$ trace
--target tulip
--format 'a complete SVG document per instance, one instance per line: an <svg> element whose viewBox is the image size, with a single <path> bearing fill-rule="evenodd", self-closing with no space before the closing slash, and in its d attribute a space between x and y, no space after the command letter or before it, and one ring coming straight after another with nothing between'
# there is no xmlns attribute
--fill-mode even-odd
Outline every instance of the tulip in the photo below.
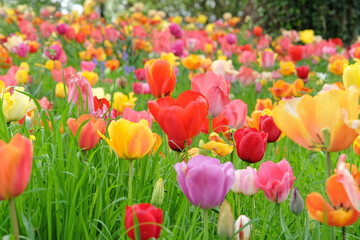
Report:
<svg viewBox="0 0 360 240"><path fill-rule="evenodd" d="M148 203L141 203L141 204L129 206L126 207L125 216L125 229L126 227L128 237L134 240L135 238L135 230L134 228L138 227L140 232L141 240L147 240L153 238L158 239L160 235L161 229L163 227L159 226L163 223L163 212L160 208L156 208ZM137 221L138 219L139 226L134 226L134 215L136 215Z"/></svg>
<svg viewBox="0 0 360 240"><path fill-rule="evenodd" d="M275 63L275 56L274 52L270 51L263 51L261 54L261 66L262 68L266 68L266 69L274 67Z"/></svg>
<svg viewBox="0 0 360 240"><path fill-rule="evenodd" d="M49 47L45 48L45 54L48 58L52 60L56 60L59 59L62 52L62 50L61 46L57 44L54 44Z"/></svg>
<svg viewBox="0 0 360 240"><path fill-rule="evenodd" d="M239 232L238 231L245 225L249 222L250 222L250 219L248 217L244 215L240 215L236 221L234 226L235 230L233 231L238 232L235 237L236 240L250 240L252 228L252 224L248 224L244 229Z"/></svg>
<svg viewBox="0 0 360 240"><path fill-rule="evenodd" d="M275 124L272 116L265 115L260 117L259 131L262 131L267 133L268 135L267 142L276 142L281 135L281 131Z"/></svg>
<svg viewBox="0 0 360 240"><path fill-rule="evenodd" d="M68 28L68 26L64 23L60 23L62 24L57 25L56 30L59 34L59 35L63 35L67 32Z"/></svg>
<svg viewBox="0 0 360 240"><path fill-rule="evenodd" d="M264 132L260 132L255 128L242 128L244 129L239 129L234 133L234 137L236 145L237 153L240 159L250 163L254 163L258 162L263 158L266 148L268 134Z"/></svg>
<svg viewBox="0 0 360 240"><path fill-rule="evenodd" d="M289 48L289 54L292 60L292 61L297 62L297 61L301 61L303 57L302 54L303 56L303 47L300 45L295 45L297 46L293 46Z"/></svg>
<svg viewBox="0 0 360 240"><path fill-rule="evenodd" d="M16 73L15 78L18 84L26 84L28 81L28 73L27 71L22 69L18 69L18 71Z"/></svg>
<svg viewBox="0 0 360 240"><path fill-rule="evenodd" d="M257 174L257 170L248 166L246 169L236 170L235 171L235 178L234 183L231 189L234 193L238 194L242 193L245 195L251 196L256 194L259 190L259 186L257 186L254 179L255 179L255 175Z"/></svg>
<svg viewBox="0 0 360 240"><path fill-rule="evenodd" d="M6 123L7 122L17 121L23 118L26 114L28 112L34 109L35 105L33 101L27 95L23 94L24 88L22 87L15 87L14 90L13 94L10 94L10 92L6 92L0 95L2 99L2 109L5 119Z"/></svg>
<svg viewBox="0 0 360 240"><path fill-rule="evenodd" d="M296 70L298 77L304 80L308 78L309 70L310 70L309 66L300 66L302 67L297 67Z"/></svg>
<svg viewBox="0 0 360 240"><path fill-rule="evenodd" d="M230 189L234 182L234 168L231 162L227 162L222 165L218 159L200 155L198 155L189 159L188 163L185 162L175 163L175 169L177 173L177 179L181 189L189 200L194 206L198 206L203 209L210 209L219 206L224 200L227 193Z"/></svg>
<svg viewBox="0 0 360 240"><path fill-rule="evenodd" d="M259 170L255 176L255 182L264 192L267 199L271 202L279 204L286 200L290 192L292 186L295 179L292 169L286 159L284 159L277 163L269 161L265 162L261 164Z"/></svg>
<svg viewBox="0 0 360 240"><path fill-rule="evenodd" d="M135 123L139 122L142 118L143 119L147 120L149 124L149 127L150 129L152 124L153 118L150 112L148 111L142 111L138 112L128 107L125 107L123 113L122 118L123 118Z"/></svg>
<svg viewBox="0 0 360 240"><path fill-rule="evenodd" d="M260 26L256 26L252 29L254 30L252 31L254 36L259 37L262 35L263 30Z"/></svg>
<svg viewBox="0 0 360 240"><path fill-rule="evenodd" d="M65 96L64 83L60 82L62 83L57 83L55 89L55 95L60 98L65 98ZM67 86L66 85L65 88L67 92L68 90Z"/></svg>
<svg viewBox="0 0 360 240"><path fill-rule="evenodd" d="M100 118L96 120L93 116L86 114L82 115L77 119L71 118L67 119L67 123L73 135L73 136L77 136L77 133L80 127L81 127L78 143L81 149L85 151L87 151L95 147L98 143L100 139L100 137L98 133L97 134L98 130L101 134L105 134L106 130L106 125L104 121ZM84 125L82 124L85 123Z"/></svg>
<svg viewBox="0 0 360 240"><path fill-rule="evenodd" d="M180 26L179 25L175 23L171 23L171 25L169 27L170 33L176 38L181 38L182 35L182 31Z"/></svg>
<svg viewBox="0 0 360 240"><path fill-rule="evenodd" d="M285 76L289 76L293 74L295 70L295 64L293 62L289 61L281 61L280 64L280 70L282 75Z"/></svg>
<svg viewBox="0 0 360 240"><path fill-rule="evenodd" d="M339 76L342 75L343 75L344 67L349 65L349 63L347 59L343 58L339 58L337 59L336 59L328 65L328 70L334 74Z"/></svg>
<svg viewBox="0 0 360 240"><path fill-rule="evenodd" d="M153 205L157 207L158 207L162 204L164 197L164 185L163 180L161 177L155 184L152 196L151 203Z"/></svg>
<svg viewBox="0 0 360 240"><path fill-rule="evenodd" d="M199 68L201 66L202 62L202 58L199 56L194 54L190 54L190 55L182 59L181 61L185 68L189 69L190 70L195 70Z"/></svg>
<svg viewBox="0 0 360 240"><path fill-rule="evenodd" d="M208 116L211 120L216 117L221 113L223 109L230 101L229 96L231 84L227 81L221 76L209 70L206 74L202 73L195 75L191 80L191 90L202 93L207 99L209 104L209 109Z"/></svg>
<svg viewBox="0 0 360 240"><path fill-rule="evenodd" d="M215 154L221 157L224 157L228 155L233 152L233 146L228 144L223 140L219 137L217 133L213 132L214 133L211 133L209 137L211 141L205 144L205 143L200 144L199 147L202 149L210 150ZM217 137L212 137L215 135Z"/></svg>
<svg viewBox="0 0 360 240"><path fill-rule="evenodd" d="M296 215L300 215L298 214L302 213L304 206L304 202L301 196L300 192L298 188L294 187L291 193L290 200L290 210Z"/></svg>
<svg viewBox="0 0 360 240"><path fill-rule="evenodd" d="M199 134L202 125L208 113L209 106L205 97L201 94L193 91L187 90L180 94L176 100L169 96L159 99L155 101L151 100L148 101L148 108L164 132L168 135L169 139L173 139L177 142L183 142L193 138Z"/></svg>
<svg viewBox="0 0 360 240"><path fill-rule="evenodd" d="M267 99L256 99L255 111L256 110L261 110L268 109L272 110L273 106L272 107L272 102L270 98L265 98Z"/></svg>
<svg viewBox="0 0 360 240"><path fill-rule="evenodd" d="M317 95L313 97L309 95L302 96L304 97L287 100L281 105L274 108L273 113L273 118L276 125L285 135L301 146L310 150L315 151L326 150L324 151L334 152L346 149L351 145L357 136L356 130L351 128L357 126L356 122L358 117L359 111L358 104L359 92L356 88L352 88L345 90L331 90Z"/></svg>
<svg viewBox="0 0 360 240"><path fill-rule="evenodd" d="M109 111L110 105L109 101L105 98L98 99L95 95L94 98L94 109L93 116L96 118L101 118L108 119L109 117ZM117 112L115 109L112 109L110 114L110 118L116 118Z"/></svg>
<svg viewBox="0 0 360 240"><path fill-rule="evenodd" d="M159 98L166 96L170 96L174 90L176 82L176 78L174 70L172 66L168 61L164 60L158 60L153 61L145 67L145 71L146 81L148 82L151 92L154 97Z"/></svg>
<svg viewBox="0 0 360 240"><path fill-rule="evenodd" d="M310 29L306 29L308 30L299 31L300 40L305 44L309 44L313 42L314 40L314 30Z"/></svg>
<svg viewBox="0 0 360 240"><path fill-rule="evenodd" d="M353 149L356 154L360 156L360 136L359 136L354 140L353 145Z"/></svg>
<svg viewBox="0 0 360 240"><path fill-rule="evenodd" d="M226 35L226 39L227 43L231 45L236 43L237 39L236 35L231 33L230 33Z"/></svg>
<svg viewBox="0 0 360 240"><path fill-rule="evenodd" d="M228 104L224 107L223 112L224 116L229 119L229 126L233 128L238 129L243 127L246 121L247 109L247 104L243 102L243 101L239 99L234 99L236 100L233 100Z"/></svg>
<svg viewBox="0 0 360 240"><path fill-rule="evenodd" d="M114 98L112 107L120 113L122 113L125 109L126 108L133 108L137 99L137 98L132 97L134 96L134 93L130 92L128 96L120 92L115 92L114 94Z"/></svg>
<svg viewBox="0 0 360 240"><path fill-rule="evenodd" d="M234 233L234 227L233 222L234 220L230 204L225 200L221 206L218 219L217 228L218 234L220 238L224 238L231 239Z"/></svg>
<svg viewBox="0 0 360 240"><path fill-rule="evenodd" d="M185 150L185 142L183 141L177 142L179 141L174 140L169 138L168 141L169 147L174 151L181 152ZM192 139L190 139L186 141L187 145L187 147L191 147L190 146L192 142Z"/></svg>
<svg viewBox="0 0 360 240"><path fill-rule="evenodd" d="M183 40L176 40L173 45L172 47L172 51L174 54L174 55L179 57L183 55L184 51L184 44Z"/></svg>
<svg viewBox="0 0 360 240"><path fill-rule="evenodd" d="M356 87L360 88L360 63L358 62L356 63L351 65L345 66L343 73L343 81L345 88L349 88L351 85L355 85Z"/></svg>
<svg viewBox="0 0 360 240"><path fill-rule="evenodd" d="M222 75L224 79L230 82L234 82L236 79L239 72L235 70L231 60L226 61L224 60L217 60L213 62L212 61L211 68L216 74Z"/></svg>
<svg viewBox="0 0 360 240"><path fill-rule="evenodd" d="M145 73L145 69L143 69L139 68L135 70L134 73L137 79L137 80L142 81L144 81L146 78Z"/></svg>
<svg viewBox="0 0 360 240"><path fill-rule="evenodd" d="M94 106L92 89L90 84L88 80L82 76L77 75L73 75L70 81L68 96L68 102L72 102L78 106L78 110L80 110L86 113L92 114L93 112Z"/></svg>

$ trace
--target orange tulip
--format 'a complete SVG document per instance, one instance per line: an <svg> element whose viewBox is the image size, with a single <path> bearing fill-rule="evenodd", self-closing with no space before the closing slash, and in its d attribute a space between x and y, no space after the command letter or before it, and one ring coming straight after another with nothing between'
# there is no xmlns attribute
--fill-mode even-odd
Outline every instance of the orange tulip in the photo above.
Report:
<svg viewBox="0 0 360 240"><path fill-rule="evenodd" d="M16 134L10 141L8 144L0 140L0 200L4 200L11 199L15 197L20 195L26 188L28 184L30 177L32 167L33 157L33 147L30 140L20 134Z"/></svg>
<svg viewBox="0 0 360 240"><path fill-rule="evenodd" d="M86 122L82 127L80 133L78 143L81 149L85 151L89 150L95 147L98 143L100 139L100 137L98 133L98 131L103 134L105 133L106 129L106 125L104 121L100 118L96 119L92 116L87 114L83 114L85 115L81 115L78 119L71 118L67 120L67 123L73 135L76 136L77 133L80 126L85 122Z"/></svg>
<svg viewBox="0 0 360 240"><path fill-rule="evenodd" d="M150 90L153 96L157 98L161 98L165 96L170 96L174 90L176 82L176 78L174 70L171 64L166 60L160 60L158 59L150 61L150 63L146 65L145 69L146 81L148 82Z"/></svg>
<svg viewBox="0 0 360 240"><path fill-rule="evenodd" d="M306 199L306 203L308 211L311 217L316 220L331 226L336 226L341 227L351 225L356 222L360 214L351 205L351 203L343 185L337 180L338 175L334 174L327 180L326 185L326 191L328 195L331 205L317 192L313 192L308 195Z"/></svg>

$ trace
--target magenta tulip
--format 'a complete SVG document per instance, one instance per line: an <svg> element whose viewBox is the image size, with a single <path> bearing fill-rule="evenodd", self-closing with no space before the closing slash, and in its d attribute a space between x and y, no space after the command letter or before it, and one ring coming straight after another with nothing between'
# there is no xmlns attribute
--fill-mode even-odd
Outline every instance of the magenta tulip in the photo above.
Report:
<svg viewBox="0 0 360 240"><path fill-rule="evenodd" d="M189 160L187 164L186 162L175 163L175 169L177 173L177 179L180 187L190 202L195 206L199 206L203 209L210 209L221 205L224 200L226 195L234 183L234 168L231 162L227 162L222 165L218 159L201 155L197 155Z"/></svg>
<svg viewBox="0 0 360 240"><path fill-rule="evenodd" d="M264 192L266 197L269 201L274 203L278 203L278 204L283 202L287 199L295 179L293 175L293 171L286 159L284 159L277 163L269 161L262 163L259 170L255 176L255 182Z"/></svg>
<svg viewBox="0 0 360 240"><path fill-rule="evenodd" d="M226 105L230 103L229 95L230 91L231 84L227 81L221 76L211 71L210 71L205 74L204 73L200 73L194 76L191 80L191 90L202 93L207 99L209 103L208 118L212 119L218 116L223 110Z"/></svg>

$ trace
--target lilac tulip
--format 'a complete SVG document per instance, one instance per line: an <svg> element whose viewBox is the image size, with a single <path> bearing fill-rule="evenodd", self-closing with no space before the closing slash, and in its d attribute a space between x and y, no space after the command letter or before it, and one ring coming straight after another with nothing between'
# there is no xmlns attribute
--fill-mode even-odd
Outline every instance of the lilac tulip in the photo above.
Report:
<svg viewBox="0 0 360 240"><path fill-rule="evenodd" d="M219 159L201 155L197 155L189 160L187 164L186 162L175 163L175 169L177 173L177 179L180 187L188 199L193 205L198 206L203 209L210 209L221 205L224 200L226 195L231 188L234 182L234 168L232 162L227 162L221 165Z"/></svg>

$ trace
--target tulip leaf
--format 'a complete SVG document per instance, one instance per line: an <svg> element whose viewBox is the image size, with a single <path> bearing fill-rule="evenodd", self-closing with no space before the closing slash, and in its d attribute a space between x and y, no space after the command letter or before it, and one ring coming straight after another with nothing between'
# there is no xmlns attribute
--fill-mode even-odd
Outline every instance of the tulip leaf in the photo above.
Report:
<svg viewBox="0 0 360 240"><path fill-rule="evenodd" d="M293 237L290 232L285 221L284 222L284 217L283 219L281 208L280 209L280 218L281 226L283 230L283 233L285 233L286 239L293 239Z"/></svg>

